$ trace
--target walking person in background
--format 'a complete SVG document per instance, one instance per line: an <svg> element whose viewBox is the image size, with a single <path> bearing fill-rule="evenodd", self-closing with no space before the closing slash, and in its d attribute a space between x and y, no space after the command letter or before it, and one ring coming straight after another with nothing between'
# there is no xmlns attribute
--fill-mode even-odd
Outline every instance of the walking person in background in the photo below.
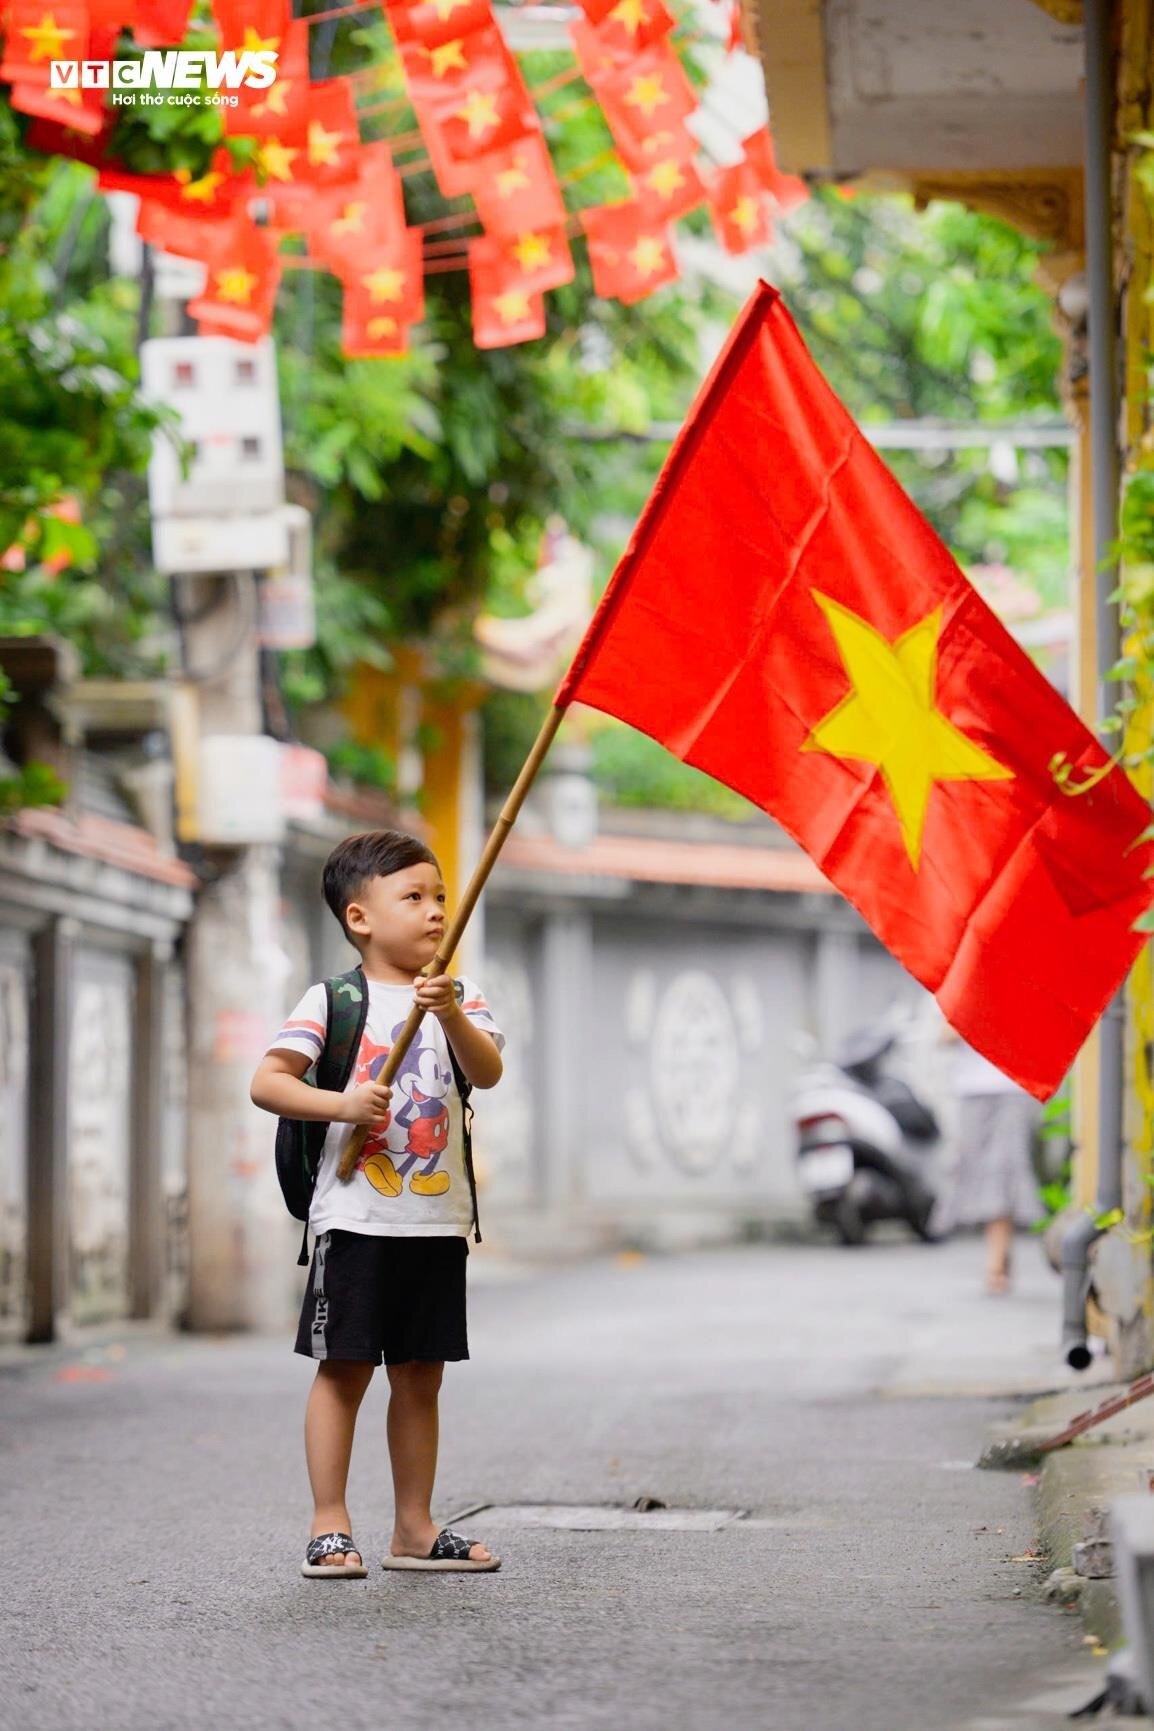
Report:
<svg viewBox="0 0 1154 1731"><path fill-rule="evenodd" d="M934 1224L943 1232L974 1226L985 1227L987 1291L996 1296L1010 1289L1013 1239L1017 1230L1030 1227L1043 1217L1033 1165L1033 1145L1042 1117L1039 1103L984 1057L947 1028L947 1037L953 1046L953 1084L958 1103L955 1170Z"/></svg>

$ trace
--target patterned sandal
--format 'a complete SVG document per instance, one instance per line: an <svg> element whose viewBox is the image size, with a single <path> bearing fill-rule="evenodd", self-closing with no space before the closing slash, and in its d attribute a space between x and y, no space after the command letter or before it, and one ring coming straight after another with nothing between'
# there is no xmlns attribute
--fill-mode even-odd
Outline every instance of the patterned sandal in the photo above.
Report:
<svg viewBox="0 0 1154 1731"><path fill-rule="evenodd" d="M307 1577L332 1577L365 1578L368 1572L363 1563L353 1564L347 1561L339 1564L329 1563L324 1560L330 1556L351 1553L360 1555L349 1533L332 1532L314 1537L308 1544L305 1559L301 1566L301 1574Z"/></svg>
<svg viewBox="0 0 1154 1731"><path fill-rule="evenodd" d="M382 1567L388 1570L425 1571L492 1572L501 1566L500 1557L491 1556L488 1560L470 1559L469 1552L475 1542L446 1528L439 1533L427 1557L397 1556L390 1555L382 1560Z"/></svg>

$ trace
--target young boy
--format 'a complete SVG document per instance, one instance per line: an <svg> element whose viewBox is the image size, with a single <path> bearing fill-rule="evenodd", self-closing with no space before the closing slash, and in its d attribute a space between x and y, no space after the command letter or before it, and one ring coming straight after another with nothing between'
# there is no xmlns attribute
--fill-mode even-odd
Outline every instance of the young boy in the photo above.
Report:
<svg viewBox="0 0 1154 1731"><path fill-rule="evenodd" d="M255 1104L281 1116L329 1123L309 1217L316 1241L295 1351L319 1360L306 1411L306 1457L315 1506L304 1575L364 1577L367 1573L353 1540L345 1498L357 1411L377 1365L384 1361L390 1385L387 1432L395 1496L394 1533L384 1568L483 1571L500 1567L486 1547L435 1526L430 1510L438 1447L438 1395L445 1361L467 1359L465 1269L475 1204L464 1157L461 1102L448 1049L473 1087L490 1089L501 1077L504 1039L473 981L417 973L436 955L445 926L445 890L436 860L422 841L397 831L376 831L348 838L333 851L324 868L324 897L360 956L370 999L359 1054L344 1093L320 1090L303 1080L325 1044L326 997L323 984L310 987L261 1062L250 1090ZM390 1089L376 1080L414 1001L427 1013ZM340 1155L356 1124L371 1127L355 1171L347 1185L336 1176Z"/></svg>

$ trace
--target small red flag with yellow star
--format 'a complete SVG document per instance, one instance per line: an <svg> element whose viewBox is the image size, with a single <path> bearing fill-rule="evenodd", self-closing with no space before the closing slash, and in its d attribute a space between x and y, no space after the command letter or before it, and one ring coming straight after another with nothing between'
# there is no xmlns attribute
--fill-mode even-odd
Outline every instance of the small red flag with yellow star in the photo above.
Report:
<svg viewBox="0 0 1154 1731"><path fill-rule="evenodd" d="M595 292L601 297L617 299L631 305L679 277L679 267L667 229L633 200L615 204L590 208L579 215L586 236Z"/></svg>
<svg viewBox="0 0 1154 1731"><path fill-rule="evenodd" d="M622 719L767 810L809 854L973 1046L1039 1098L1051 1095L1147 939L1132 928L1153 898L1148 804L984 603L821 376L776 290L760 284L698 396L555 701L560 708L576 700Z"/></svg>
<svg viewBox="0 0 1154 1731"><path fill-rule="evenodd" d="M756 247L771 244L773 236L768 197L750 163L743 160L737 164L717 170L710 184L710 207L714 228L725 250L732 254L740 255Z"/></svg>
<svg viewBox="0 0 1154 1731"><path fill-rule="evenodd" d="M10 0L4 11L4 38L3 57L0 63L0 78L21 85L49 86L52 61L79 61L90 57L91 20L87 6L76 0L60 0L46 4L41 0ZM47 118L67 121L66 115L53 112Z"/></svg>
<svg viewBox="0 0 1154 1731"><path fill-rule="evenodd" d="M564 228L547 230L527 230L511 236L483 236L469 242L470 268L478 265L494 279L499 278L503 286L535 296L573 281L575 270Z"/></svg>
<svg viewBox="0 0 1154 1731"><path fill-rule="evenodd" d="M342 344L348 354L382 354L406 352L408 327L422 318L424 310L424 285L421 231L408 228L399 237L361 253L355 264L343 267L340 274L344 289L344 316Z"/></svg>
<svg viewBox="0 0 1154 1731"><path fill-rule="evenodd" d="M227 334L240 341L255 342L265 336L270 329L281 269L274 239L267 230L258 228L246 216L204 226L210 235L203 255L208 269L204 292L187 304L190 317L211 321L213 334Z"/></svg>
<svg viewBox="0 0 1154 1731"><path fill-rule="evenodd" d="M488 153L470 166L474 173L470 191L486 232L513 237L528 230L559 228L565 223L566 214L563 200L547 145L541 135L530 135L499 151Z"/></svg>
<svg viewBox="0 0 1154 1731"><path fill-rule="evenodd" d="M475 246L470 251L469 261L474 340L477 348L486 349L510 346L539 338L546 333L546 313L543 293L532 293L514 282L502 263Z"/></svg>

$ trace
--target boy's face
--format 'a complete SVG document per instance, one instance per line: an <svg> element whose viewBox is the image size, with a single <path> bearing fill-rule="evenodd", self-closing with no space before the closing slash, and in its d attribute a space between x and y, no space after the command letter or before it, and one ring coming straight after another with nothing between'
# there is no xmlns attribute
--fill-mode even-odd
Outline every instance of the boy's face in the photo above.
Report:
<svg viewBox="0 0 1154 1731"><path fill-rule="evenodd" d="M433 958L445 928L445 886L435 865L421 862L388 875L368 879L346 909L346 922L363 950L371 946L395 966L418 972Z"/></svg>

